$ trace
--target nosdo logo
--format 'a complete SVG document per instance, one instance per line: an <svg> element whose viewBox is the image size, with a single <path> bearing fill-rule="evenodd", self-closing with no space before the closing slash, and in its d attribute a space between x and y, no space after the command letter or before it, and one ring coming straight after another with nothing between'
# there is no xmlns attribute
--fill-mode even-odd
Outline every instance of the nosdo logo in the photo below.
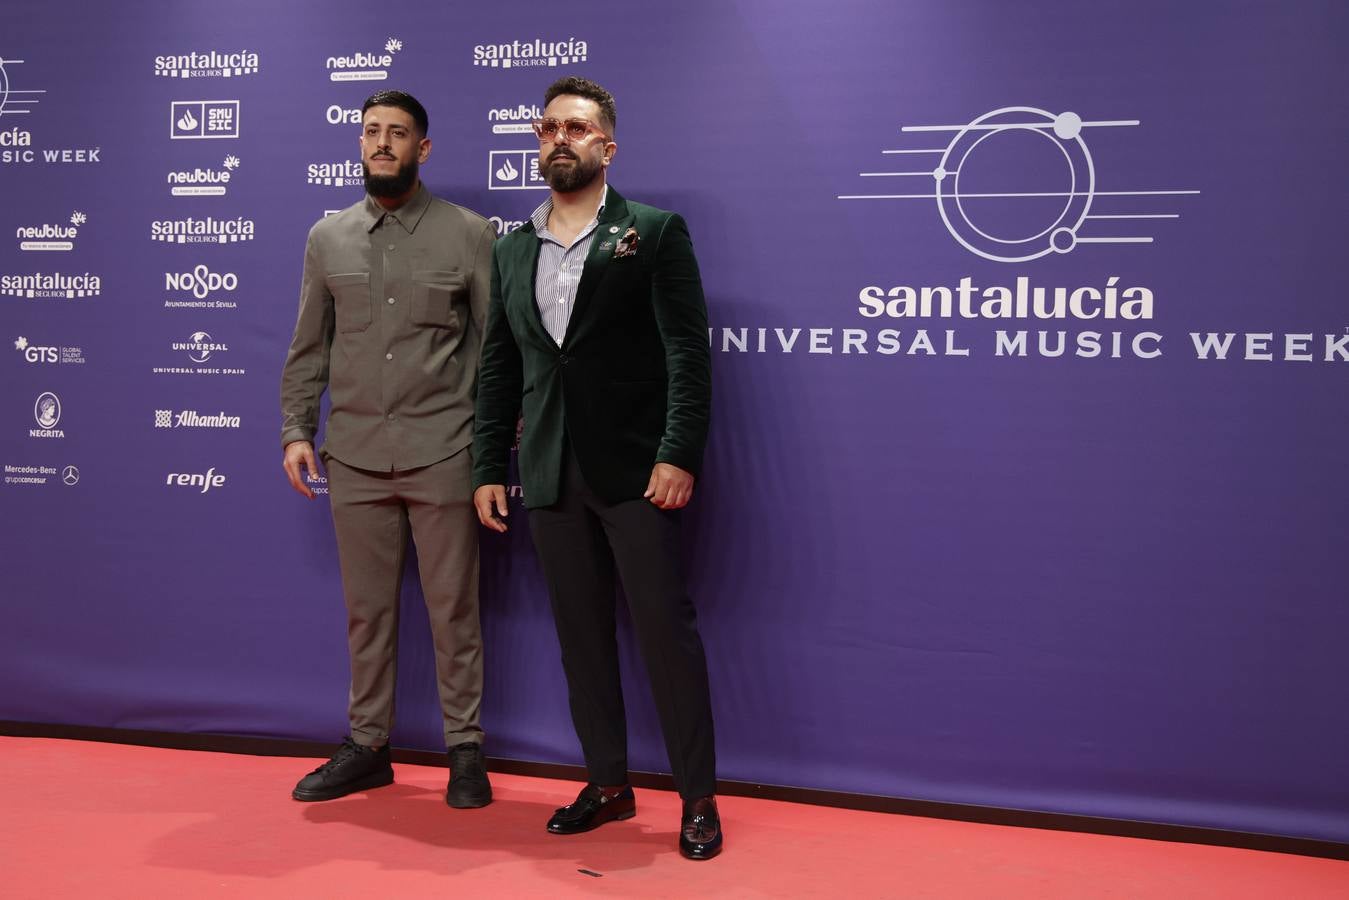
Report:
<svg viewBox="0 0 1349 900"><path fill-rule="evenodd" d="M307 184L340 187L364 184L364 170L361 161L347 161L324 163L311 163L307 165Z"/></svg>
<svg viewBox="0 0 1349 900"><path fill-rule="evenodd" d="M187 487L200 488L199 493L204 494L213 489L221 487L226 483L227 477L223 474L217 473L212 466L204 473L169 473L166 477L166 485L173 487Z"/></svg>
<svg viewBox="0 0 1349 900"><path fill-rule="evenodd" d="M171 101L171 140L234 139L240 137L240 102L236 100Z"/></svg>
<svg viewBox="0 0 1349 900"><path fill-rule="evenodd" d="M183 410L176 413L172 410L156 409L154 417L154 428L218 428L239 429L241 420L239 416L232 416L221 412L217 414L201 415L197 410Z"/></svg>
<svg viewBox="0 0 1349 900"><path fill-rule="evenodd" d="M543 116L543 109L535 105L522 103L515 107L496 108L489 110L488 120L493 123L491 131L495 134L509 134L532 133L532 123Z"/></svg>
<svg viewBox="0 0 1349 900"><path fill-rule="evenodd" d="M1002 262L1024 262L1053 253L1064 254L1086 244L1152 244L1150 231L1157 222L1181 217L1169 202L1158 208L1151 199L1199 194L1198 190L1099 190L1095 164L1083 135L1088 129L1136 126L1139 120L1084 121L1076 112L1053 113L1034 107L1001 107L962 125L903 125L901 133L923 136L923 146L887 149L880 152L917 161L899 171L861 172L858 177L905 179L899 183L917 185L900 193L840 194L839 200L933 200L948 232L967 250L985 259ZM952 135L944 144L936 135Z"/></svg>
<svg viewBox="0 0 1349 900"><path fill-rule="evenodd" d="M27 337L21 336L14 341L14 348L21 353L28 364L83 364L85 360L81 348L64 346L44 346L31 343Z"/></svg>
<svg viewBox="0 0 1349 900"><path fill-rule="evenodd" d="M549 67L585 62L588 56L588 42L573 37L565 40L551 41L539 39L496 44L478 44L473 49L474 65L500 68Z"/></svg>
<svg viewBox="0 0 1349 900"><path fill-rule="evenodd" d="M237 302L220 297L221 293L232 293L238 288L238 276L231 272L213 272L204 264L187 271L165 273L165 291L191 294L192 299L167 298L164 303L164 308L237 308Z"/></svg>
<svg viewBox="0 0 1349 900"><path fill-rule="evenodd" d="M87 222L87 215L80 211L73 211L68 219L68 224L45 224L37 226L22 226L16 229L16 236L20 241L20 251L68 251L73 249L75 240L78 236L79 228Z"/></svg>
<svg viewBox="0 0 1349 900"><path fill-rule="evenodd" d="M404 47L400 39L390 37L384 45L382 53L378 51L362 51L346 56L329 56L326 61L326 67L329 71L329 79L334 82L361 81L380 81L388 79L388 70L392 66L395 55Z"/></svg>
<svg viewBox="0 0 1349 900"><path fill-rule="evenodd" d="M347 108L334 104L327 107L325 111L325 121L331 125L360 125L362 121L362 116L359 108Z"/></svg>
<svg viewBox="0 0 1349 900"><path fill-rule="evenodd" d="M214 340L208 332L202 331L193 332L188 341L178 342L173 342L171 346L174 351L185 352L194 363L206 363L212 358L213 354L228 352L229 348L227 344Z"/></svg>
<svg viewBox="0 0 1349 900"><path fill-rule="evenodd" d="M151 223L151 240L182 244L193 243L232 243L252 240L255 235L255 223L251 220L240 217L232 219L217 219L211 216L157 221Z"/></svg>
<svg viewBox="0 0 1349 900"><path fill-rule="evenodd" d="M234 52L212 50L208 51L195 51L183 54L156 56L154 60L154 73L157 77L184 78L221 77L226 78L255 74L259 71L259 54L251 51L240 51Z"/></svg>
<svg viewBox="0 0 1349 900"><path fill-rule="evenodd" d="M46 148L35 146L32 131L17 126L7 127L0 125L0 164L31 164L36 163L59 164L100 163L100 147L66 148ZM18 88L11 75L25 60L0 58L0 117L29 115L47 92L42 89Z"/></svg>
<svg viewBox="0 0 1349 900"><path fill-rule="evenodd" d="M24 275L0 275L0 295L18 297L26 299L81 299L97 296L101 293L101 280L99 276L91 273L74 274L38 272Z"/></svg>
<svg viewBox="0 0 1349 900"><path fill-rule="evenodd" d="M29 436L39 438L65 438L64 431L55 427L62 417L62 408L60 399L55 393L45 392L38 396L34 406L34 417L39 428L29 429Z"/></svg>
<svg viewBox="0 0 1349 900"><path fill-rule="evenodd" d="M204 169L199 167L191 170L170 171L165 180L171 186L170 195L181 197L222 196L227 193L227 187L236 171L242 165L239 157L231 154L225 157L220 169Z"/></svg>

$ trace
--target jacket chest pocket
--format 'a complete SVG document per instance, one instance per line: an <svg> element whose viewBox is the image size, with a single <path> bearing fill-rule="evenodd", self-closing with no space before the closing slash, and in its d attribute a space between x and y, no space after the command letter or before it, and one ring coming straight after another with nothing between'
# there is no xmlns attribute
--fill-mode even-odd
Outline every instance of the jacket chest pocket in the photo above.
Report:
<svg viewBox="0 0 1349 900"><path fill-rule="evenodd" d="M341 333L363 332L368 328L372 320L372 300L369 287L370 278L369 273L331 274L326 279L327 286L334 299L336 330Z"/></svg>
<svg viewBox="0 0 1349 900"><path fill-rule="evenodd" d="M460 326L456 305L464 302L467 286L464 276L457 271L422 270L412 272L411 320L415 324L443 328L457 331Z"/></svg>

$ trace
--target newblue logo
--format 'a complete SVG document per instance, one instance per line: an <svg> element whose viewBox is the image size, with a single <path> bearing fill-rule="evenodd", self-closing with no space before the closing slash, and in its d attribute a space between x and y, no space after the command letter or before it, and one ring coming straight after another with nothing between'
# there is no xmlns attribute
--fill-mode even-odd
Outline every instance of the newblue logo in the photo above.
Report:
<svg viewBox="0 0 1349 900"><path fill-rule="evenodd" d="M365 81L379 81L386 80L395 56L403 47L402 41L391 37L386 41L382 53L378 51L361 51L345 56L331 56L326 59L326 67L329 71L329 79L334 82Z"/></svg>
<svg viewBox="0 0 1349 900"><path fill-rule="evenodd" d="M75 240L78 236L80 227L88 222L86 214L80 211L73 211L68 219L68 224L45 224L38 226L22 226L16 229L16 236L20 241L20 251L68 251L73 249Z"/></svg>
<svg viewBox="0 0 1349 900"><path fill-rule="evenodd" d="M491 131L495 134L533 134L532 123L543 116L543 109L536 105L523 103L513 107L496 108L489 111L488 120L493 123Z"/></svg>
<svg viewBox="0 0 1349 900"><path fill-rule="evenodd" d="M165 180L171 187L171 196L184 197L221 196L226 195L228 186L241 163L240 157L231 154L224 157L221 169L209 169L199 168L170 172Z"/></svg>

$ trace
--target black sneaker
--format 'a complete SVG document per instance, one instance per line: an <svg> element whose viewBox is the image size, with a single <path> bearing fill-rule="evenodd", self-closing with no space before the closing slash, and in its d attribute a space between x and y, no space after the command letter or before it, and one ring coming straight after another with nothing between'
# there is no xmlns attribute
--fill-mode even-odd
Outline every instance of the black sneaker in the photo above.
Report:
<svg viewBox="0 0 1349 900"><path fill-rule="evenodd" d="M318 801L334 799L355 792L367 790L391 784L394 780L388 745L378 749L364 747L347 736L332 758L299 781L292 793L293 799L301 801Z"/></svg>
<svg viewBox="0 0 1349 900"><path fill-rule="evenodd" d="M479 808L488 805L492 799L492 793L479 743L465 742L450 748L448 754L451 775L446 792L446 803L455 808Z"/></svg>

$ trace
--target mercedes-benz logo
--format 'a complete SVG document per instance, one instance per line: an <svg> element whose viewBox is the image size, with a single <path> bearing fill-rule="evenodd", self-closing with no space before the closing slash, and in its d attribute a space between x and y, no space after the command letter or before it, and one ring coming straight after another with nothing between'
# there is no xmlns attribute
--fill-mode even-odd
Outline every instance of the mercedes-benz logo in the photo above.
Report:
<svg viewBox="0 0 1349 900"><path fill-rule="evenodd" d="M64 483L72 486L78 483L80 479L80 474L79 470L76 466L68 465L63 469L62 476Z"/></svg>

